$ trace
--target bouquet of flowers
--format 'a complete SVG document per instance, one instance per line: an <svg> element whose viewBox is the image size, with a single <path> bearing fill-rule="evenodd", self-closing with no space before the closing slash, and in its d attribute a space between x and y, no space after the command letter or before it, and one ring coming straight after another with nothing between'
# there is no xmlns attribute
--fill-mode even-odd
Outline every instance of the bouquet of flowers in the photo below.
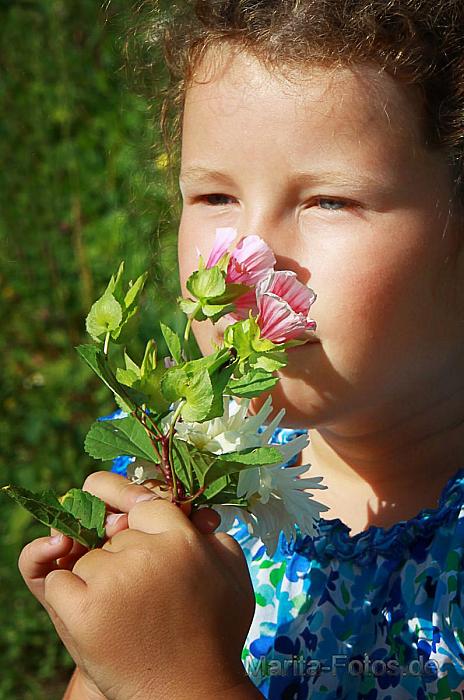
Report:
<svg viewBox="0 0 464 700"><path fill-rule="evenodd" d="M309 466L282 467L307 445L307 436L299 436L283 446L270 444L273 433L285 413L282 409L268 425L264 425L273 409L268 395L257 415L249 415L250 400L270 391L279 380L275 373L287 364L287 349L309 342L316 323L307 316L317 296L290 271L275 271L274 253L260 237L250 234L235 244L237 230L218 227L214 246L206 262L199 255L199 264L186 283L189 297L177 301L187 320L183 338L167 325L159 324L170 355L161 358L154 339L149 339L140 365L128 353L124 344L130 339L131 325L147 275L125 285L123 279L124 263L111 278L103 295L94 303L86 319L86 328L95 343L77 347L78 353L114 395L123 417L93 423L87 435L84 449L97 460L110 460L122 455L131 457L127 478L140 484L155 478L160 494L179 506L190 502L194 508L211 506L221 514L221 529L229 529L237 517L245 521L251 534L261 538L270 554L274 553L281 530L289 541L299 529L304 534L313 534L314 522L327 507L312 499L307 489L325 488L320 477L300 478ZM106 503L76 487L59 497L51 489L37 494L10 484L2 489L41 521L91 548L101 545L105 532ZM213 323L224 317L227 322L222 343L214 346L212 354L195 359L188 357L188 343L192 322L209 320Z"/></svg>

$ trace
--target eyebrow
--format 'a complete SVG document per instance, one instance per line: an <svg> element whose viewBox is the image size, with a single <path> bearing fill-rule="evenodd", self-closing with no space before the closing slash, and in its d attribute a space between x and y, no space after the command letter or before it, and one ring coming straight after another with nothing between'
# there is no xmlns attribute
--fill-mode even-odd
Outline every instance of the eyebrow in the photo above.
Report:
<svg viewBox="0 0 464 700"><path fill-rule="evenodd" d="M385 184L376 178L361 173L350 176L345 173L338 171L304 171L300 170L295 172L295 179L302 182L312 181L318 185L352 186L356 184L366 186L373 186L385 188ZM195 165L182 170L179 177L180 182L188 183L190 182L194 183L216 179L228 182L232 182L232 178L226 173L219 170L208 168L203 166Z"/></svg>

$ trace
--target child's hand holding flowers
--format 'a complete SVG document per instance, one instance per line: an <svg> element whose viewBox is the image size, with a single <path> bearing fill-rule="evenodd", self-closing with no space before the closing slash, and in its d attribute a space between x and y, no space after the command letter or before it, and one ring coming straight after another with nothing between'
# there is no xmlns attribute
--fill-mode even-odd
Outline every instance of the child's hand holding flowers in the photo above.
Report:
<svg viewBox="0 0 464 700"><path fill-rule="evenodd" d="M322 489L321 478L299 478L308 467L282 467L307 444L303 436L283 446L271 445L272 434L284 414L280 412L263 433L260 428L272 412L270 396L256 417L247 416L248 400L271 390L279 380L275 373L287 364L287 348L308 342L316 323L307 317L317 296L289 271L274 271L275 257L265 242L255 235L242 238L234 248L235 229L217 229L216 241L206 263L200 258L199 269L193 272L186 284L190 297L178 299L180 307L188 317L183 340L168 325L160 325L170 355L160 359L155 340L149 340L140 366L124 351L118 354L112 344L121 345L130 337L130 328L146 278L146 274L124 288L122 264L102 296L93 306L86 321L87 330L98 344L80 346L77 351L113 393L123 413L120 417L94 423L86 438L85 448L94 459L109 460L123 455L132 460L128 476L139 483L156 478L163 496L182 508L216 507L226 527L231 525L236 516L244 518L250 531L262 539L270 554L275 550L280 530L291 540L299 527L303 534L313 534L313 523L327 507L311 499L305 489ZM106 508L103 501L75 488L59 499L52 493L32 494L23 489L4 487L7 492L28 508L37 518L92 549L102 543ZM223 342L210 355L192 360L188 356L188 342L192 321L217 321L224 316L230 323L225 330Z"/></svg>

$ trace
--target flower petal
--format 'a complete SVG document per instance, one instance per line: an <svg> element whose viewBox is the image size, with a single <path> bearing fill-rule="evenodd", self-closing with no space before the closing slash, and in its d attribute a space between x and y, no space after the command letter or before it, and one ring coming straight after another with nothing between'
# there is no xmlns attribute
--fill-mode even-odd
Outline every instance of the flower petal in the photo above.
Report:
<svg viewBox="0 0 464 700"><path fill-rule="evenodd" d="M271 271L276 263L275 257L271 249L259 236L253 235L249 235L241 239L235 249L231 254L228 266L226 281L230 283L239 283L254 286Z"/></svg>
<svg viewBox="0 0 464 700"><path fill-rule="evenodd" d="M229 247L237 236L237 230L229 227L218 227L216 230L216 235L215 242L209 256L206 266L207 270L217 264L224 254L228 252Z"/></svg>

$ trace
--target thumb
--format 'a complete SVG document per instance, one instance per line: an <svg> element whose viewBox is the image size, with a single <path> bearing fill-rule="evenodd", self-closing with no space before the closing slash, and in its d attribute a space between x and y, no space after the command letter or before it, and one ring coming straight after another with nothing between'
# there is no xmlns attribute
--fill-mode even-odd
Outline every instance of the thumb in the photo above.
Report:
<svg viewBox="0 0 464 700"><path fill-rule="evenodd" d="M52 570L45 578L44 583L44 597L45 601L65 624L72 614L79 610L87 592L87 583L77 575L66 569Z"/></svg>

